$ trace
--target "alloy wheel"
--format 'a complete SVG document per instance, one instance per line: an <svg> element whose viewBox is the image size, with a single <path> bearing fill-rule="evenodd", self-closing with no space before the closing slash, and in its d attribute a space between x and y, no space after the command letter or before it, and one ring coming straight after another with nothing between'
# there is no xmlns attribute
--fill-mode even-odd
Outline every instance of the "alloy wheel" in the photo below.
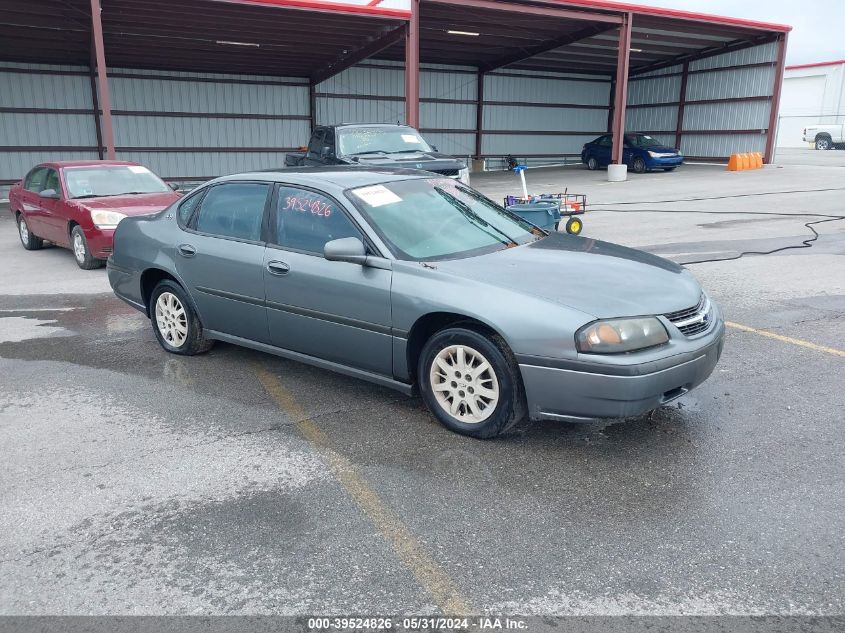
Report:
<svg viewBox="0 0 845 633"><path fill-rule="evenodd" d="M188 334L187 315L184 307L179 299L174 293L164 292L157 298L155 310L156 325L161 336L167 343L176 348L180 347L185 343Z"/></svg>
<svg viewBox="0 0 845 633"><path fill-rule="evenodd" d="M78 232L73 234L73 250L76 260L80 263L84 263L86 256L86 246L82 236Z"/></svg>
<svg viewBox="0 0 845 633"><path fill-rule="evenodd" d="M18 224L20 238L22 242L25 246L29 244L29 234L28 227L22 215L19 219Z"/></svg>
<svg viewBox="0 0 845 633"><path fill-rule="evenodd" d="M494 411L499 400L499 384L492 365L480 352L466 345L451 345L441 350L434 359L431 365L429 374L431 389L439 406L447 413L461 422L469 424L478 424L487 419Z"/></svg>

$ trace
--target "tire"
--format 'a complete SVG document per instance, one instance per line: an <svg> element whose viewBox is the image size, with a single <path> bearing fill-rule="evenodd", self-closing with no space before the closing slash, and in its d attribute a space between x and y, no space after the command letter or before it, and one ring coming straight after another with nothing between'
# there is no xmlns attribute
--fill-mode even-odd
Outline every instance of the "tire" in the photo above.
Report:
<svg viewBox="0 0 845 633"><path fill-rule="evenodd" d="M594 157L590 157L587 161L586 163L588 170L593 171L597 170L599 166L597 159Z"/></svg>
<svg viewBox="0 0 845 633"><path fill-rule="evenodd" d="M156 285L150 297L149 309L150 319L156 339L165 350L174 354L191 356L207 352L215 342L204 337L202 324L188 296L180 285L170 280L163 280Z"/></svg>
<svg viewBox="0 0 845 633"><path fill-rule="evenodd" d="M580 234L583 228L583 223L581 219L576 217L570 217L567 222L565 227L567 233L571 234L576 235Z"/></svg>
<svg viewBox="0 0 845 633"><path fill-rule="evenodd" d="M817 137L815 143L815 150L828 150L833 149L833 145L832 140L828 137Z"/></svg>
<svg viewBox="0 0 845 633"><path fill-rule="evenodd" d="M640 174L644 173L646 170L646 165L644 160L639 157L635 157L632 163L632 169L635 173Z"/></svg>
<svg viewBox="0 0 845 633"><path fill-rule="evenodd" d="M503 339L497 335L486 334L466 327L451 327L437 333L427 341L420 356L417 371L419 389L425 403L433 415L447 428L457 433L480 439L492 438L503 433L527 417L527 408L524 390L516 361ZM476 370L486 362L487 366L481 373L466 380L469 373L459 376L454 374L467 371L467 362Z"/></svg>
<svg viewBox="0 0 845 633"><path fill-rule="evenodd" d="M32 233L29 229L25 218L22 213L19 212L16 216L19 237L23 246L27 250L40 250L43 246L43 240Z"/></svg>
<svg viewBox="0 0 845 633"><path fill-rule="evenodd" d="M82 270L90 270L102 267L104 260L93 257L82 229L79 225L75 225L72 230L70 238L72 251L77 264Z"/></svg>

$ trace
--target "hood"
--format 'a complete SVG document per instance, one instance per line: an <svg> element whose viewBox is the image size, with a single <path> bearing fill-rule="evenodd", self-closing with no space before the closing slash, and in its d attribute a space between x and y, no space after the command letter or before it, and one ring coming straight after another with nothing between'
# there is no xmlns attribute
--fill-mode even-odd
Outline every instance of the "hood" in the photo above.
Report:
<svg viewBox="0 0 845 633"><path fill-rule="evenodd" d="M71 201L82 207L93 210L113 210L129 216L150 215L162 210L181 198L181 194L172 191L168 192L103 197L80 199Z"/></svg>
<svg viewBox="0 0 845 633"><path fill-rule="evenodd" d="M387 166L391 167L417 169L440 172L446 170L460 170L466 167L465 163L451 156L435 152L413 152L415 153L381 154L359 156L357 161L351 161L363 166L382 167ZM348 156L346 160L352 160Z"/></svg>
<svg viewBox="0 0 845 633"><path fill-rule="evenodd" d="M676 148L665 146L651 146L653 147L639 148L647 151L651 151L657 153L669 153L676 154L680 151Z"/></svg>
<svg viewBox="0 0 845 633"><path fill-rule="evenodd" d="M601 241L559 233L553 234L529 245L502 250L476 257L437 262L437 269L454 275L536 296L600 318L664 314L688 308L698 303L702 290L696 279L687 271L675 263L645 252Z"/></svg>

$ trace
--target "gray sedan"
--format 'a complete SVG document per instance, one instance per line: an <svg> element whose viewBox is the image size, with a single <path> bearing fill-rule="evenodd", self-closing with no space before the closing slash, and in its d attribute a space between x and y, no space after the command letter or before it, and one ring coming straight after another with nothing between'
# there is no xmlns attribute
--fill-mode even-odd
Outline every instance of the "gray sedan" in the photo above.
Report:
<svg viewBox="0 0 845 633"><path fill-rule="evenodd" d="M388 386L408 394L419 393L437 420L456 432L480 438L494 437L524 419L578 420L638 415L676 399L711 375L723 348L724 324L719 310L688 271L673 263L643 252L587 238L540 231L460 182L424 172L350 167L238 174L211 181L156 216L124 218L117 228L107 274L116 295L150 317L155 335L166 351L189 356L205 351L217 340L261 350Z"/></svg>

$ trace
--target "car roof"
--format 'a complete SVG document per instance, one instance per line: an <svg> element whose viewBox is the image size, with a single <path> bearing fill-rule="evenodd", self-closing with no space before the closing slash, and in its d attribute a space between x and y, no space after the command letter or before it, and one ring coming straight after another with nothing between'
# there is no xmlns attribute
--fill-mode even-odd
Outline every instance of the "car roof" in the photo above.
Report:
<svg viewBox="0 0 845 633"><path fill-rule="evenodd" d="M319 127L334 128L341 128L345 129L350 128L410 128L410 126L402 124L378 123L341 123L341 124L321 126Z"/></svg>
<svg viewBox="0 0 845 633"><path fill-rule="evenodd" d="M65 161L52 161L41 163L38 166L47 166L59 168L95 166L139 166L138 163L128 161L106 160L67 160Z"/></svg>
<svg viewBox="0 0 845 633"><path fill-rule="evenodd" d="M215 182L234 180L261 180L306 185L314 185L320 183L328 183L342 189L352 188L395 181L413 179L421 179L442 176L418 170L388 167L352 166L323 166L319 167L296 167L279 170L275 169L229 175L215 180Z"/></svg>

